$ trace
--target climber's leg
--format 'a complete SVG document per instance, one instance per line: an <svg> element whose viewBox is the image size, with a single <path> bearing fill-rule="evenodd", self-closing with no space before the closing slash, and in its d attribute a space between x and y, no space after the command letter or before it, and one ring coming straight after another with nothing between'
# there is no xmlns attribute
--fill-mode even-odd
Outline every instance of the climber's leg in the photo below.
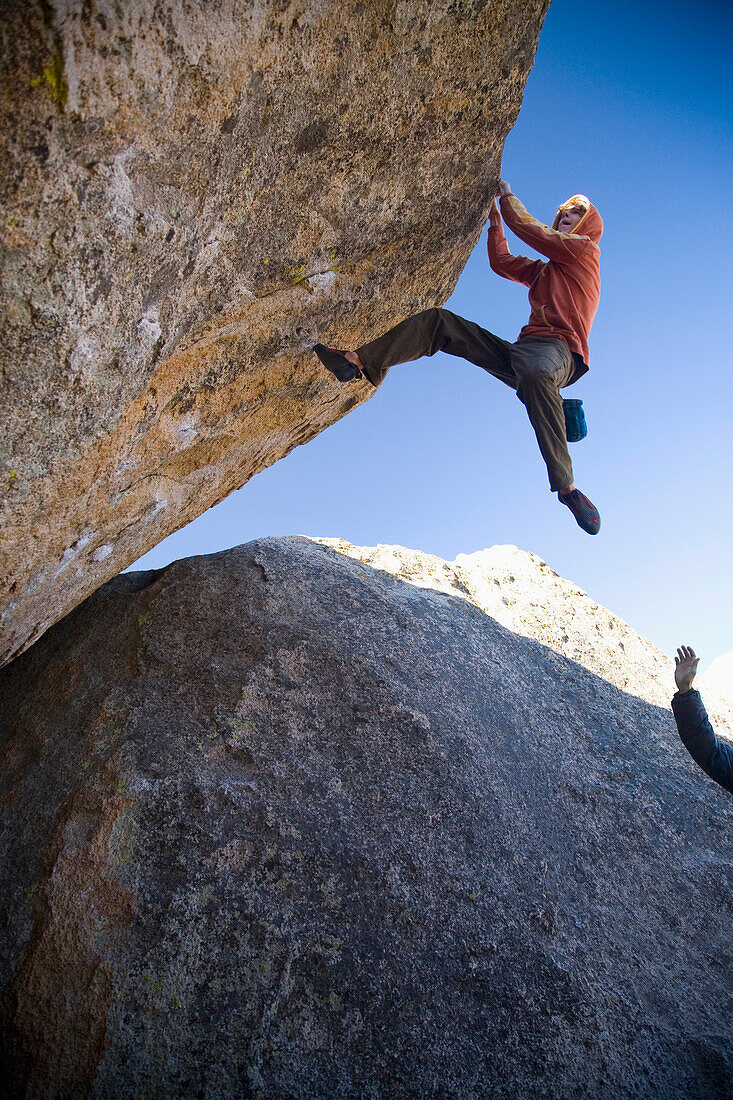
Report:
<svg viewBox="0 0 733 1100"><path fill-rule="evenodd" d="M511 347L511 364L518 381L517 392L526 408L547 467L551 489L555 491L566 489L573 484L572 464L568 451L564 415L560 390L572 376L574 364L570 350L562 340L525 337Z"/></svg>
<svg viewBox="0 0 733 1100"><path fill-rule="evenodd" d="M375 386L381 384L389 369L394 365L433 355L438 351L461 357L483 368L515 389L517 384L510 363L510 344L472 322L442 308L432 308L409 317L376 339L358 348L352 357L359 361L367 379Z"/></svg>
<svg viewBox="0 0 733 1100"><path fill-rule="evenodd" d="M518 380L518 395L525 405L547 468L551 489L558 492L558 499L570 509L581 527L590 534L596 534L600 528L600 516L591 501L574 486L572 465L568 451L564 415L560 389L570 381L574 371L574 364L570 350L562 340L527 337L513 345L511 356L512 366Z"/></svg>

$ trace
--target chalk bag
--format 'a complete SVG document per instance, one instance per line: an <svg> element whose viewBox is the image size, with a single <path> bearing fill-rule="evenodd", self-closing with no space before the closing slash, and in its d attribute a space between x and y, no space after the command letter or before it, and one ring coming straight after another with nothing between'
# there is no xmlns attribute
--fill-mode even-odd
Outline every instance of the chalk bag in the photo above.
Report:
<svg viewBox="0 0 733 1100"><path fill-rule="evenodd" d="M585 438L588 432L586 420L581 399L563 399L563 406L565 421L567 442L577 442Z"/></svg>

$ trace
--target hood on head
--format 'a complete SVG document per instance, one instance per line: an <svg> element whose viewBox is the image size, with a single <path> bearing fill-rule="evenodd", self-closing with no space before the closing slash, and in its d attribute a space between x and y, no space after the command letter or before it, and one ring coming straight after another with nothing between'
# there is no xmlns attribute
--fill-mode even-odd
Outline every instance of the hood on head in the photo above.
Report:
<svg viewBox="0 0 733 1100"><path fill-rule="evenodd" d="M600 240L603 230L603 221L598 211L586 196L581 194L575 194L558 207L552 228L557 229L562 212L571 208L583 211L583 217L570 233L582 236L587 236L597 244Z"/></svg>

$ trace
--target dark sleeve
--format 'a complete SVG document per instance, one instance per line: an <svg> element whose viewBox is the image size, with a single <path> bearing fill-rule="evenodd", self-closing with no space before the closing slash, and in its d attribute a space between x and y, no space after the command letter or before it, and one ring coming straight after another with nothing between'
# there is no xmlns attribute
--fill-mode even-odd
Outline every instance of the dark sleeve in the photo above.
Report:
<svg viewBox="0 0 733 1100"><path fill-rule="evenodd" d="M733 794L733 748L720 740L716 735L709 720L699 692L692 689L682 694L676 693L672 700L672 708L681 740L697 764L714 780Z"/></svg>

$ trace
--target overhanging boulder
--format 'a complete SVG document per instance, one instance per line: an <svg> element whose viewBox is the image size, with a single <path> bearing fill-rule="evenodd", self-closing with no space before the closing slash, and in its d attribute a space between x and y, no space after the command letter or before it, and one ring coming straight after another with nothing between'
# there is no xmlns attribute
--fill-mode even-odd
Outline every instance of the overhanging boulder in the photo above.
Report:
<svg viewBox="0 0 733 1100"><path fill-rule="evenodd" d="M317 340L354 345L413 311L445 302L480 233L497 180L503 143L516 118L548 0L448 0L264 2L184 0L95 5L75 0L16 0L2 6L1 184L4 328L0 339L2 540L0 661L8 661L106 579L368 397L366 387L341 390L317 365L307 347Z"/></svg>

